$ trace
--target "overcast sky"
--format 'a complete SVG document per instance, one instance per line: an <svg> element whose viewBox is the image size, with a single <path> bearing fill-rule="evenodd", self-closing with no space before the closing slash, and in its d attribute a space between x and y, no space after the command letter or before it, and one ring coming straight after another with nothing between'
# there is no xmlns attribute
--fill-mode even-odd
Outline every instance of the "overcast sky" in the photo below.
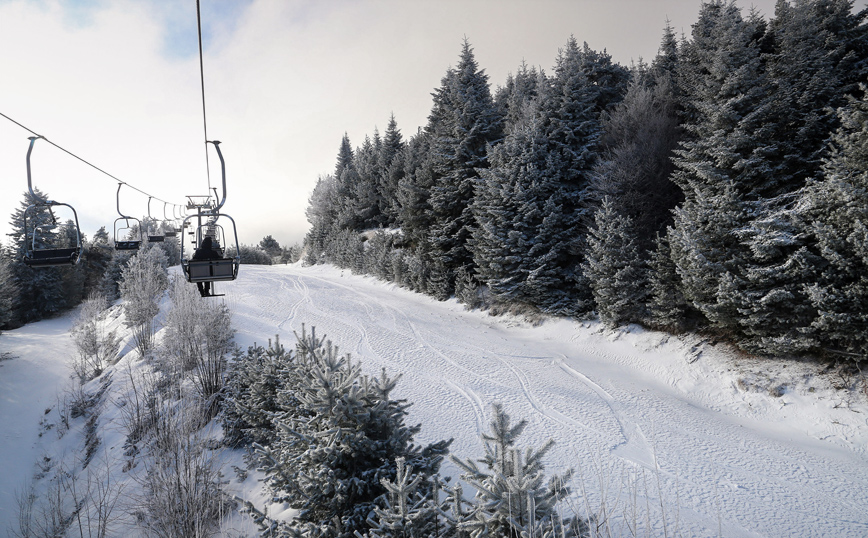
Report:
<svg viewBox="0 0 868 538"><path fill-rule="evenodd" d="M654 59L667 18L678 33L689 33L701 0L201 0L205 42L204 63L208 137L222 141L228 180L225 212L236 220L241 243L252 244L271 233L282 245L300 241L308 227L304 214L308 197L319 176L333 171L339 144L346 131L355 148L378 128L382 134L392 112L406 140L427 122L432 93L449 67L456 64L465 35L494 90L524 61L550 72L559 50L572 35L596 50L606 49L619 63ZM0 0L0 112L155 198L181 205L187 195L206 195L207 184L194 0ZM116 182L40 140L32 154L33 185L77 209L84 233L89 237L103 224L111 232L116 217ZM0 116L0 240L6 243L10 217L27 190L25 160L30 133ZM120 198L121 212L133 216L147 215L148 197L124 186ZM753 5L766 16L773 14L774 0L738 3L746 10ZM211 153L211 186L219 186L219 162ZM162 216L163 204L152 200L151 215Z"/></svg>

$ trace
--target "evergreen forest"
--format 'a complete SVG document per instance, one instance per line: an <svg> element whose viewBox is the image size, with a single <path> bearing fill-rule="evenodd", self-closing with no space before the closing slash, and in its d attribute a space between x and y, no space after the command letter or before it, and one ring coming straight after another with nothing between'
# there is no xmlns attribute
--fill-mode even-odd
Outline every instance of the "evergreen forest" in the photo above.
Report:
<svg viewBox="0 0 868 538"><path fill-rule="evenodd" d="M330 263L391 281L442 300L455 296L468 307L533 316L597 317L609 327L633 323L671 332L701 331L757 354L811 354L860 360L868 357L868 62L868 11L855 12L851 0L780 0L769 19L726 0L704 1L689 35L678 36L667 22L656 58L623 66L571 36L560 50L550 71L523 64L494 90L466 38L454 67L450 67L435 90L427 124L406 140L392 116L383 134L376 130L355 148L346 134L340 142L334 172L320 177L308 203L304 261L308 264Z"/></svg>

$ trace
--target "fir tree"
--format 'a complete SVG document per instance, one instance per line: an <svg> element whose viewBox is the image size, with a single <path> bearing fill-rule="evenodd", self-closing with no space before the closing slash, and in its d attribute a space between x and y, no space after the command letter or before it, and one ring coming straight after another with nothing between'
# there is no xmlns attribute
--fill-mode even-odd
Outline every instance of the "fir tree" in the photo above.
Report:
<svg viewBox="0 0 868 538"><path fill-rule="evenodd" d="M631 219L616 212L608 198L604 198L602 205L595 215L596 225L590 231L588 238L588 248L583 269L591 284L598 314L602 322L611 327L644 319L644 306L646 302L646 270L632 232L633 227Z"/></svg>
<svg viewBox="0 0 868 538"><path fill-rule="evenodd" d="M14 311L19 294L18 284L13 275L12 264L7 253L7 249L0 244L0 328L6 327L13 323L14 319Z"/></svg>
<svg viewBox="0 0 868 538"><path fill-rule="evenodd" d="M848 107L839 110L842 125L833 138L833 151L824 166L824 180L808 184L802 194L797 213L802 230L810 234L815 242L813 247L822 260L817 278L805 287L817 315L810 326L824 349L862 359L868 357L868 261L868 94L860 100L851 99Z"/></svg>
<svg viewBox="0 0 868 538"><path fill-rule="evenodd" d="M682 286L676 266L672 260L668 234L658 235L655 241L655 247L648 261L649 270L648 275L648 321L651 326L674 332L682 332L691 326L694 311L687 302L681 290Z"/></svg>
<svg viewBox="0 0 868 538"><path fill-rule="evenodd" d="M437 472L442 455L446 453L449 442L435 443L424 448L413 445L412 441L420 426L408 427L403 422L407 406L405 402L391 399L390 394L399 379L384 375L373 378L361 375L359 363L353 364L328 342L301 334L296 358L303 373L293 391L298 403L296 412L279 418L277 440L268 447L256 445L268 483L277 498L300 510L293 525L301 535L315 536L351 537L367 528L367 517L386 490L381 480L394 481L397 472L396 460L401 457L420 474L430 477Z"/></svg>
<svg viewBox="0 0 868 538"><path fill-rule="evenodd" d="M380 207L379 211L382 216L382 224L387 227L394 227L398 224L400 207L398 201L399 184L405 173L403 155L406 145L402 139L402 135L397 125L394 113L390 118L384 135L378 160L379 164L379 189L380 195L379 199Z"/></svg>
<svg viewBox="0 0 868 538"><path fill-rule="evenodd" d="M494 404L490 433L482 435L485 454L479 461L485 468L481 468L475 462L451 458L463 470L462 479L476 489L476 498L470 515L459 524L459 528L468 531L472 538L499 536L515 538L547 535L560 536L567 535L570 523L562 520L557 509L558 503L569 495L570 491L567 485L571 475L571 470L562 476L555 476L546 481L542 460L553 445L552 439L537 450L529 449L522 451L514 446L526 425L525 419L513 426L500 404Z"/></svg>
<svg viewBox="0 0 868 538"><path fill-rule="evenodd" d="M36 236L35 248L49 248L58 247L58 237L55 216L49 206L38 206L28 214L27 233L25 237L24 216L27 208L38 201L27 191L20 206L13 214L10 223L12 240L8 248L14 260L11 265L13 277L17 283L19 291L14 319L21 323L37 321L61 311L67 307L63 290L63 276L62 269L58 267L31 268L23 263L24 252L33 246L33 230L38 227L43 231ZM34 188L34 194L43 200L48 199L48 195Z"/></svg>
<svg viewBox="0 0 868 538"><path fill-rule="evenodd" d="M467 244L475 224L471 209L475 184L478 180L478 171L488 167L487 146L501 140L502 122L490 92L487 75L479 68L469 43L465 39L457 68L449 70L434 94L434 104L427 129L431 136L430 158L433 181L429 200L432 218L428 239L435 255L445 267L445 275L451 291L453 272L459 267L472 266L472 257Z"/></svg>

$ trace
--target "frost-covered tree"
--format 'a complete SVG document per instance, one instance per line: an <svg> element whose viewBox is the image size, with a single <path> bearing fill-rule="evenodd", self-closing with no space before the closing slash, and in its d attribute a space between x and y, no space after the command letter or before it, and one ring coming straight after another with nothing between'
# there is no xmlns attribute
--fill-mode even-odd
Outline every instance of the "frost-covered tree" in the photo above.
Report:
<svg viewBox="0 0 868 538"><path fill-rule="evenodd" d="M682 284L676 266L672 260L668 234L659 234L655 241L655 247L648 260L648 312L647 322L653 327L675 332L681 332L691 326L696 316L695 310L689 305L682 292Z"/></svg>
<svg viewBox="0 0 868 538"><path fill-rule="evenodd" d="M103 370L116 358L118 352L121 339L116 330L109 328L109 322L107 318L108 302L105 297L97 294L89 297L85 300L73 325L70 332L76 347L77 357L73 362L73 369L82 384L102 374Z"/></svg>
<svg viewBox="0 0 868 538"><path fill-rule="evenodd" d="M337 186L337 181L334 175L326 175L319 178L310 197L305 214L311 226L304 241L306 251L305 264L312 265L322 262L322 255L332 235L337 228L337 213L338 209Z"/></svg>
<svg viewBox="0 0 868 538"><path fill-rule="evenodd" d="M637 80L632 82L623 100L602 116L601 157L594 169L592 190L595 200L607 197L615 212L630 218L633 222L637 245L642 252L652 250L655 236L671 222L671 211L683 197L681 190L668 179L673 169L671 158L680 136L673 85L662 77L652 88L646 87Z"/></svg>
<svg viewBox="0 0 868 538"><path fill-rule="evenodd" d="M803 190L797 212L803 233L808 232L815 242L813 248L822 260L816 279L805 287L817 315L810 326L824 349L862 359L868 357L868 91L861 100L851 99L849 105L839 111L842 126L833 136L833 151L824 166L824 180L811 183Z"/></svg>
<svg viewBox="0 0 868 538"><path fill-rule="evenodd" d="M26 323L40 320L61 311L67 307L63 291L63 268L56 267L31 268L22 262L26 248L31 248L34 228L39 226L42 232L37 234L36 248L57 247L59 243L59 233L63 233L55 225L56 217L49 207L41 206L28 213L27 238L24 229L24 216L26 209L37 201L27 191L20 205L13 214L10 221L11 240L7 247L11 260L12 274L18 286L19 291L14 318L17 323ZM44 200L49 196L34 187L35 195Z"/></svg>
<svg viewBox="0 0 868 538"><path fill-rule="evenodd" d="M433 182L429 198L432 220L428 235L432 251L446 269L446 277L451 292L453 273L458 267L472 267L472 257L467 244L475 224L471 208L474 195L474 186L479 177L479 170L488 168L487 147L499 141L502 135L502 120L491 95L487 75L479 68L470 44L465 39L458 65L449 70L434 94L434 104L426 129L432 138L429 154Z"/></svg>
<svg viewBox="0 0 868 538"><path fill-rule="evenodd" d="M12 269L12 265L6 248L0 244L0 328L8 326L14 320L14 310L18 297L19 291L17 282L14 277Z"/></svg>
<svg viewBox="0 0 868 538"><path fill-rule="evenodd" d="M452 459L462 470L462 479L477 490L471 513L459 525L459 529L466 531L473 538L483 538L494 536L517 538L536 536L571 536L574 529L582 526L560 516L558 503L569 495L570 471L561 476L554 476L546 480L542 460L555 443L551 439L540 448L520 450L515 443L527 424L525 420L513 425L500 404L494 404L490 433L482 434L484 455L479 461L483 467L471 460L464 461L454 457Z"/></svg>
<svg viewBox="0 0 868 538"><path fill-rule="evenodd" d="M276 499L286 502L299 511L292 525L301 535L348 538L367 529L366 519L386 490L381 479L396 480L396 459L402 458L420 474L430 477L437 472L442 456L447 452L448 442L438 442L423 448L413 444L413 438L421 426L405 426L408 403L390 398L399 378L363 376L358 363L353 363L328 342L302 334L297 351L298 368L307 374L299 378L293 393L298 402L295 412L277 419L278 437L270 446L256 446L268 484Z"/></svg>
<svg viewBox="0 0 868 538"><path fill-rule="evenodd" d="M273 340L269 339L267 347L255 345L249 347L246 353L236 353L227 370L227 385L224 398L221 402L220 420L224 434L224 440L227 445L233 447L248 446L254 443L267 446L277 439L274 419L286 411L290 411L297 400L290 396L289 389L295 386L294 355L280 344L279 335ZM284 396L278 396L282 391Z"/></svg>
<svg viewBox="0 0 868 538"><path fill-rule="evenodd" d="M396 459L396 476L394 480L383 478L381 482L386 491L382 498L383 507L375 506L372 515L368 517L367 522L371 529L364 535L371 538L438 538L444 535L442 526L439 521L440 515L438 504L438 480L432 481L434 488L428 487L428 477L415 473L411 466L407 465L403 456Z"/></svg>
<svg viewBox="0 0 868 538"><path fill-rule="evenodd" d="M281 247L278 241L269 234L263 238L260 242L258 246L270 256L273 257L279 256L281 253Z"/></svg>
<svg viewBox="0 0 868 538"><path fill-rule="evenodd" d="M218 410L218 396L225 383L226 357L232 350L233 331L229 311L225 303L202 301L195 288L189 285L184 278L174 275L168 288L171 305L165 318L164 360L167 368L179 377L185 372L191 372L194 386L203 404L208 419Z"/></svg>
<svg viewBox="0 0 868 538"><path fill-rule="evenodd" d="M112 246L109 241L108 233L103 225L94 235L92 239L86 242L85 247L85 254L81 263L83 265L85 273L84 285L84 293L88 296L99 293L100 285L110 263L112 256Z"/></svg>
<svg viewBox="0 0 868 538"><path fill-rule="evenodd" d="M647 271L633 233L634 228L630 217L617 213L607 196L595 215L595 226L589 231L586 257L582 267L593 291L598 316L603 323L611 327L642 320L645 316L644 308L647 298Z"/></svg>
<svg viewBox="0 0 868 538"><path fill-rule="evenodd" d="M405 169L403 155L406 145L398 128L396 120L393 113L390 117L382 142L378 159L379 167L379 188L380 196L378 200L380 207L379 211L382 216L382 224L386 227L395 227L398 222L400 209L398 198L399 183L405 175Z"/></svg>
<svg viewBox="0 0 868 538"><path fill-rule="evenodd" d="M736 234L756 214L754 205L768 180L768 162L763 158L765 145L762 129L770 113L763 100L764 84L760 51L757 41L758 21L743 19L740 11L732 1L715 0L703 4L689 40L683 45L679 59L679 82L683 95L685 136L676 152L676 169L671 177L684 193L685 201L676 211L670 242L672 258L682 279L684 296L716 327L729 332L738 330L737 294L741 283L738 268L750 256Z"/></svg>
<svg viewBox="0 0 868 538"><path fill-rule="evenodd" d="M159 312L159 303L168 286L168 275L165 255L161 249L153 248L144 248L131 257L122 272L119 287L121 296L124 301L125 322L126 326L133 329L136 346L143 358L152 347L153 336L156 329L154 324L156 316Z"/></svg>

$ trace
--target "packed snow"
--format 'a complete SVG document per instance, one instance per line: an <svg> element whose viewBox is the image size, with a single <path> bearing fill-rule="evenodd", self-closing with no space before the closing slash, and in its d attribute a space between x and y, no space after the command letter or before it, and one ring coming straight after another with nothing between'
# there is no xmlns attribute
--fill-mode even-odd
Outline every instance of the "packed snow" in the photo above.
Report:
<svg viewBox="0 0 868 538"><path fill-rule="evenodd" d="M835 376L808 362L754 359L697 336L677 337L633 327L610 331L596 323L551 319L535 324L513 317L490 317L486 312L468 311L454 300L443 302L329 266L244 266L238 281L218 284L218 291L231 309L237 344L242 348L279 336L286 347L293 346L293 331L315 327L372 373L403 374L395 395L411 402L409 422L423 425L418 444L454 437L450 452L461 459L481 457L480 433L487 431L491 402L500 402L514 420L528 419L529 425L518 446L539 446L550 437L557 442L547 458L547 473L575 469L571 507L583 515L605 515L625 537L633 525L654 536L785 537L797 536L859 537L868 535L868 410L864 395L837 389ZM73 351L68 331L75 313L3 333L0 350L16 357L0 363L0 527L4 531L15 521L15 495L37 471L40 457L61 450L52 444L73 442L46 434L45 410L55 407L70 383L67 363ZM114 411L106 411L100 420L103 453L121 450L122 436L110 427ZM258 503L264 501L253 477L229 487ZM117 368L136 360L129 344ZM442 473L457 476L457 467L447 460ZM230 453L225 458L238 465L241 458ZM125 495L136 488L130 481Z"/></svg>

